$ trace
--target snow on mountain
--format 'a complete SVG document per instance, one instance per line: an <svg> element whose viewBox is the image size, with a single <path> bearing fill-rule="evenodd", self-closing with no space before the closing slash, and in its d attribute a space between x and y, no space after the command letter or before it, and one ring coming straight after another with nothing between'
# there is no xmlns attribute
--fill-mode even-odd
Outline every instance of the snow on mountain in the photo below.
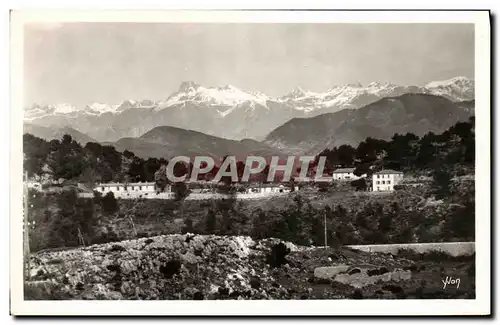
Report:
<svg viewBox="0 0 500 325"><path fill-rule="evenodd" d="M308 114L332 112L348 108L358 108L368 104L384 97L398 96L408 92L427 93L428 91L422 87L412 86L408 87L385 83L372 82L366 86L361 85L360 83L350 84L339 86L335 86L324 92L317 92L304 91L300 87L289 94L277 99L280 102L294 106L294 108Z"/></svg>
<svg viewBox="0 0 500 325"><path fill-rule="evenodd" d="M227 85L223 87L205 87L192 82L183 82L178 91L173 94L165 100L159 103L157 110L161 110L170 107L184 105L188 103L195 104L200 104L212 106L225 106L232 107L232 109L218 110L218 111L222 117L230 113L236 107L246 102L252 102L265 106L269 97L261 93L255 92L245 92L231 85Z"/></svg>
<svg viewBox="0 0 500 325"><path fill-rule="evenodd" d="M191 82L183 82L178 90L165 99L160 101L144 100L125 100L118 104L94 103L79 109L67 104L41 106L36 104L25 110L25 120L43 126L72 127L100 141L113 141L123 137L136 137L157 126L170 126L193 130L229 139L238 139L246 138L261 139L274 129L295 117L312 117L327 113L334 113L344 109L358 109L386 97L395 97L410 93L439 95L454 101L474 100L474 81L464 77L457 77L443 81L435 81L423 86L404 86L387 83L374 82L364 85L357 83L335 86L323 92L308 91L299 87L283 97L270 97L262 93L241 90L231 85L220 87L207 87Z"/></svg>
<svg viewBox="0 0 500 325"><path fill-rule="evenodd" d="M110 105L108 104L95 102L86 106L85 111L90 114L95 115L100 115L106 113L117 113L117 109L121 106L119 105Z"/></svg>
<svg viewBox="0 0 500 325"><path fill-rule="evenodd" d="M47 105L41 105L35 104L25 110L24 115L25 120L31 120L42 117L50 115L73 115L81 110L69 104L65 103L60 104L52 105L53 104Z"/></svg>
<svg viewBox="0 0 500 325"><path fill-rule="evenodd" d="M459 76L451 79L440 81L434 81L429 83L425 86L432 94L442 96L455 101L465 101L469 100L474 99L475 91L475 81L463 76Z"/></svg>

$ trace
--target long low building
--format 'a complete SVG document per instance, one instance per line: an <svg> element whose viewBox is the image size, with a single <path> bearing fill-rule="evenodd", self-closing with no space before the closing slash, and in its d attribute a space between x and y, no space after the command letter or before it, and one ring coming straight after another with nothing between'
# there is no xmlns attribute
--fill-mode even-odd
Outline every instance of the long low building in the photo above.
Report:
<svg viewBox="0 0 500 325"><path fill-rule="evenodd" d="M97 184L93 189L103 195L111 191L116 197L125 198L133 198L141 196L156 196L159 194L165 195L166 194L172 194L171 185L167 185L163 191L159 193L154 182L142 182L137 183L107 183ZM262 194L264 197L266 194L283 193L288 193L292 191L291 187L280 184L255 184L246 189L243 193L248 194ZM204 193L202 194L216 193L216 187L211 187L207 188L192 189L192 195ZM297 185L294 190L298 190Z"/></svg>
<svg viewBox="0 0 500 325"><path fill-rule="evenodd" d="M250 187L245 190L245 193L249 194L254 193L263 193L261 194L270 193L288 193L292 191L292 188L288 186L271 184L261 184L259 185L255 185ZM298 190L298 186L295 186L294 189L296 191Z"/></svg>
<svg viewBox="0 0 500 325"><path fill-rule="evenodd" d="M358 176L354 174L354 172L356 168L339 168L335 170L334 170L332 174L332 179L333 181L338 180L356 180L360 178L366 177L367 175L365 174Z"/></svg>
<svg viewBox="0 0 500 325"><path fill-rule="evenodd" d="M112 192L116 196L122 197L127 194L143 194L145 195L157 193L157 190L154 182L139 182L137 183L107 183L99 184L94 187L94 190L103 194L104 195L109 192ZM168 185L163 192L171 192L170 184Z"/></svg>

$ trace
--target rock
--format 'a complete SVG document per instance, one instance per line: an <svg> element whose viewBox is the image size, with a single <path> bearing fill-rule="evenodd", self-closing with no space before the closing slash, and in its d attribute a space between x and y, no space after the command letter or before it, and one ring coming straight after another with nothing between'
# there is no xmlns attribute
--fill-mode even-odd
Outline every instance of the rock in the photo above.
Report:
<svg viewBox="0 0 500 325"><path fill-rule="evenodd" d="M219 292L219 286L212 284L210 284L209 294L215 294Z"/></svg>
<svg viewBox="0 0 500 325"><path fill-rule="evenodd" d="M374 284L380 281L386 282L391 280L396 281L408 280L411 279L411 271L395 270L392 272L384 272L387 270L381 269L377 269L376 274L371 273L371 277L368 273L370 270L363 269L360 273L350 274L342 273L344 274L338 274L334 277L334 281L350 285L354 287L359 288L363 287L367 285Z"/></svg>
<svg viewBox="0 0 500 325"><path fill-rule="evenodd" d="M314 269L314 276L315 278L326 279L330 279L334 278L337 274L345 272L347 272L350 267L347 265L339 265L335 266L323 267L318 267Z"/></svg>
<svg viewBox="0 0 500 325"><path fill-rule="evenodd" d="M197 289L192 287L188 287L183 290L183 294L190 297L195 296L193 295L200 290Z"/></svg>
<svg viewBox="0 0 500 325"><path fill-rule="evenodd" d="M411 279L412 273L411 271L397 270L395 270L391 275L391 280L398 281L408 280Z"/></svg>
<svg viewBox="0 0 500 325"><path fill-rule="evenodd" d="M130 283L128 282L123 282L121 286L120 291L123 295L127 295L131 289L132 287Z"/></svg>
<svg viewBox="0 0 500 325"><path fill-rule="evenodd" d="M48 272L42 267L44 266L37 266L39 267L32 268L30 271L30 277L32 278L43 275Z"/></svg>

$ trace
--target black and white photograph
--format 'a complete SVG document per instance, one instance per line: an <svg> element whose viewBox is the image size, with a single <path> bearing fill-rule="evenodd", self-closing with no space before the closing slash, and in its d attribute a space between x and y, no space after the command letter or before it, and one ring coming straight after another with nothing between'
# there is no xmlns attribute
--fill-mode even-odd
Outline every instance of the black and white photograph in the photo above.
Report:
<svg viewBox="0 0 500 325"><path fill-rule="evenodd" d="M30 11L11 11L12 148L11 167L11 297L13 314L105 314L112 311L130 314L323 314L361 315L367 313L385 315L408 313L462 315L486 315L490 313L490 25L488 12L290 12L126 12Z"/></svg>

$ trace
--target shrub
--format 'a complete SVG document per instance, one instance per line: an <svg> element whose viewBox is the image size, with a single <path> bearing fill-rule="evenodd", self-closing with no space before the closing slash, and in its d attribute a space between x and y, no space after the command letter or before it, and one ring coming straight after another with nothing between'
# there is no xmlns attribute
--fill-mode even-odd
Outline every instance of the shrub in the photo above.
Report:
<svg viewBox="0 0 500 325"><path fill-rule="evenodd" d="M114 213L118 211L118 205L113 193L109 192L102 198L101 202L101 206L104 212L110 214Z"/></svg>
<svg viewBox="0 0 500 325"><path fill-rule="evenodd" d="M272 267L276 268L280 267L285 264L287 263L286 256L290 253L290 249L283 244L284 243L280 243L272 246L270 254L267 257L267 263Z"/></svg>

